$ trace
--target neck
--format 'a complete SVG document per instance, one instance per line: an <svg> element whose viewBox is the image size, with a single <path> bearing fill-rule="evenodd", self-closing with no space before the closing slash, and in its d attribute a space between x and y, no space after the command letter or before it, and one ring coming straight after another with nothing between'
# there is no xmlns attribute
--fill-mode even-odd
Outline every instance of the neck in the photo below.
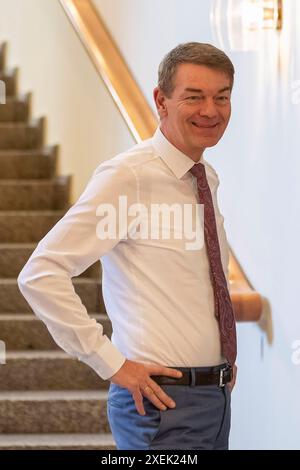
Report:
<svg viewBox="0 0 300 470"><path fill-rule="evenodd" d="M170 136L171 133L168 130L167 126L162 123L161 122L160 129L161 131L167 140L175 147L195 162L199 162L205 149L206 148L200 149L195 149L195 151L187 150L185 146L185 145L175 138Z"/></svg>

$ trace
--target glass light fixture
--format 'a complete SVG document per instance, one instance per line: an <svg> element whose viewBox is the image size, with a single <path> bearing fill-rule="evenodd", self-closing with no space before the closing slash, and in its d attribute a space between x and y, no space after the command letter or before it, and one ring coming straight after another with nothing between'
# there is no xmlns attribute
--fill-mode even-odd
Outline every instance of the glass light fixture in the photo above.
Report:
<svg viewBox="0 0 300 470"><path fill-rule="evenodd" d="M265 29L276 29L278 30L282 28L282 0L244 0L241 6L241 11L243 22L245 26L252 30Z"/></svg>
<svg viewBox="0 0 300 470"><path fill-rule="evenodd" d="M282 27L283 15L283 0L213 0L211 11L211 23L214 36L217 42L226 49L228 47L233 50L256 50L261 42L264 31L269 30L279 31Z"/></svg>

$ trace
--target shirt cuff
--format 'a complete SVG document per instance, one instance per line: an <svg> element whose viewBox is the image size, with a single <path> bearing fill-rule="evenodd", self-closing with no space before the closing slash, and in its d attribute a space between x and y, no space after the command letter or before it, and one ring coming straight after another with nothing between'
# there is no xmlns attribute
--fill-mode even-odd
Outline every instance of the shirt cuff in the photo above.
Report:
<svg viewBox="0 0 300 470"><path fill-rule="evenodd" d="M85 363L95 370L95 371L102 379L106 380L113 376L122 366L126 360L126 358L112 343L106 336L105 341L103 345L99 351L90 355L87 357L80 357L79 360Z"/></svg>

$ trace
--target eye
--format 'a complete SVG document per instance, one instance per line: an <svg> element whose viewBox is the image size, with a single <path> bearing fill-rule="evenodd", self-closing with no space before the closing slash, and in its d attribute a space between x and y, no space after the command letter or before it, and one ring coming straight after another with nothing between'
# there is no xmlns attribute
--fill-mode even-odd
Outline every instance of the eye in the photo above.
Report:
<svg viewBox="0 0 300 470"><path fill-rule="evenodd" d="M217 97L217 101L224 103L229 101L229 97L227 96L219 96L221 97Z"/></svg>
<svg viewBox="0 0 300 470"><path fill-rule="evenodd" d="M200 99L201 97L197 95L192 95L194 96L188 96L186 99L190 101L195 101Z"/></svg>

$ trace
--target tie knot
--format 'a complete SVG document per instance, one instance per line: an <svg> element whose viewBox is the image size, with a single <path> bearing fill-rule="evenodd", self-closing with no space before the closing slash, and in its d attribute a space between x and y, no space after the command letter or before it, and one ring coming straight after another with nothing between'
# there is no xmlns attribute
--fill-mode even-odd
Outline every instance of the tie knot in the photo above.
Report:
<svg viewBox="0 0 300 470"><path fill-rule="evenodd" d="M197 179L201 179L206 177L205 168L203 164L201 163L196 163L198 164L194 164L192 168L189 170Z"/></svg>

